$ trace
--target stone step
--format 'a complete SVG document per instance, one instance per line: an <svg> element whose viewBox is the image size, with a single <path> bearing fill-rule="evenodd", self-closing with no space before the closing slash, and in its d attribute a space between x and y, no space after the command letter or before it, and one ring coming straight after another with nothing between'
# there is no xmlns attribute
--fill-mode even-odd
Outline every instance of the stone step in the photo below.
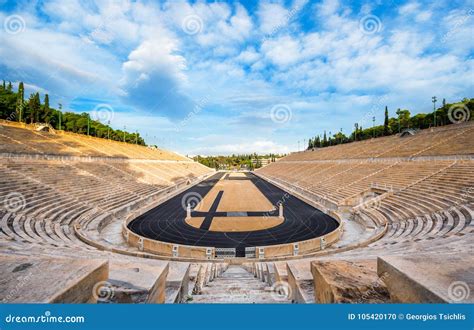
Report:
<svg viewBox="0 0 474 330"><path fill-rule="evenodd" d="M2 275L0 282L0 302L17 303L80 303L95 302L97 297L93 294L96 284L106 282L109 276L109 265L107 260L93 260L62 258L35 257L12 255L0 255L0 271Z"/></svg>
<svg viewBox="0 0 474 330"><path fill-rule="evenodd" d="M255 268L248 266L230 265L221 275L215 278L202 288L200 294L194 294L188 303L280 303L289 302L288 298L277 294L274 288L270 287L260 279L256 277L248 271Z"/></svg>
<svg viewBox="0 0 474 330"><path fill-rule="evenodd" d="M314 293L313 276L311 272L311 266L309 261L304 260L302 261L296 261L288 262L287 265L288 282L290 289L290 299L297 303L314 303Z"/></svg>
<svg viewBox="0 0 474 330"><path fill-rule="evenodd" d="M386 288L384 284L377 275L376 266L376 259L371 260L335 260L315 261L311 263L311 268L314 279L315 295L315 303L381 303L389 301L389 296Z"/></svg>
<svg viewBox="0 0 474 330"><path fill-rule="evenodd" d="M468 253L442 254L430 254L419 254L415 256L387 256L379 257L377 261L377 272L383 279L390 293L392 301L404 303L474 303L474 273L471 268L474 263L474 258L472 254Z"/></svg>
<svg viewBox="0 0 474 330"><path fill-rule="evenodd" d="M232 303L242 303L246 304L261 303L288 303L288 301L283 301L276 299L270 294L268 293L253 292L246 294L234 294L230 295L227 293L215 293L207 295L194 295L192 298L191 303L223 303L227 304Z"/></svg>
<svg viewBox="0 0 474 330"><path fill-rule="evenodd" d="M188 297L189 278L190 264L186 262L172 262L170 265L168 275L166 281L166 303L181 303Z"/></svg>
<svg viewBox="0 0 474 330"><path fill-rule="evenodd" d="M109 279L103 284L103 288L97 287L96 291L97 296L100 297L99 302L108 303L165 303L165 287L166 277L169 270L168 262L155 260L147 260L143 262L137 261L129 262L112 260L110 264Z"/></svg>

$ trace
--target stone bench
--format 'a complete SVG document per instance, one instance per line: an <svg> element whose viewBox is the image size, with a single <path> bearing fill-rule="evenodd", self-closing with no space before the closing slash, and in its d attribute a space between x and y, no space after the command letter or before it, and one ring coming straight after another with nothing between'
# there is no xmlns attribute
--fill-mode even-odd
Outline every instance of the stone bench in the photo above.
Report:
<svg viewBox="0 0 474 330"><path fill-rule="evenodd" d="M139 261L141 260L125 260L121 261L115 259L110 261L110 268L109 277L104 285L103 299L99 302L108 303L165 303L165 288L166 280L169 270L168 262L153 260ZM96 293L100 298L100 288L98 288Z"/></svg>
<svg viewBox="0 0 474 330"><path fill-rule="evenodd" d="M389 297L388 292L384 284L377 275L377 264L376 260L356 260L333 260L315 261L311 263L311 270L314 280L314 299L316 303L383 303L389 301Z"/></svg>
<svg viewBox="0 0 474 330"><path fill-rule="evenodd" d="M32 257L12 255L0 255L0 271L2 275L0 279L0 302L19 303L81 303L94 302L93 287L99 282L108 280L109 274L109 269L107 260L91 260L62 258Z"/></svg>
<svg viewBox="0 0 474 330"><path fill-rule="evenodd" d="M451 303L455 302L470 303L474 303L474 273L472 269L474 262L474 258L472 253L457 253L449 254L431 253L429 254L420 254L409 256L387 256L379 257L377 261L377 272L383 279L390 293L392 300L396 302L407 303Z"/></svg>

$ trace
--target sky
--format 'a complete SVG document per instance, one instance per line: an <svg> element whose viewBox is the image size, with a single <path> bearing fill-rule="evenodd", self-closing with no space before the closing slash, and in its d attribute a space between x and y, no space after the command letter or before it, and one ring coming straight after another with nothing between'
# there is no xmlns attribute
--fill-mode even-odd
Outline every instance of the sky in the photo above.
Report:
<svg viewBox="0 0 474 330"><path fill-rule="evenodd" d="M0 79L25 83L27 93L39 91L42 96L48 92L51 106L62 104L63 110L90 113L92 117L119 129L138 130L147 142L186 155L207 155L247 153L286 153L302 149L308 138L327 131L333 134L341 130L348 135L356 122L363 127L372 126L372 117L376 117L376 124L382 124L385 105L393 117L397 108L408 109L413 113L433 111L432 96L451 102L474 96L474 0L426 1L304 1L163 1L10 1L0 0Z"/></svg>

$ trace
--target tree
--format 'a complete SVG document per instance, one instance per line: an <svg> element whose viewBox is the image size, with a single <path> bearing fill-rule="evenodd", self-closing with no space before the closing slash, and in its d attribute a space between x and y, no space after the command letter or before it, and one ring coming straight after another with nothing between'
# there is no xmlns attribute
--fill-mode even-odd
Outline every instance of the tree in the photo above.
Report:
<svg viewBox="0 0 474 330"><path fill-rule="evenodd" d="M13 83L9 82L7 87L7 91L12 92L13 89L12 84Z"/></svg>
<svg viewBox="0 0 474 330"><path fill-rule="evenodd" d="M326 131L324 131L322 146L325 147L328 145L328 139L327 141Z"/></svg>
<svg viewBox="0 0 474 330"><path fill-rule="evenodd" d="M386 136L391 134L389 125L389 121L388 108L386 105L385 109L385 113L384 126L384 135Z"/></svg>
<svg viewBox="0 0 474 330"><path fill-rule="evenodd" d="M321 140L319 134L315 139L315 147L320 148L321 146Z"/></svg>
<svg viewBox="0 0 474 330"><path fill-rule="evenodd" d="M16 109L16 113L18 117L18 121L22 122L23 117L24 97L24 86L23 82L20 82L18 88L17 98Z"/></svg>
<svg viewBox="0 0 474 330"><path fill-rule="evenodd" d="M41 106L39 97L39 93L35 93L30 95L28 103L28 110L30 121L30 123L38 122L39 114L40 116Z"/></svg>
<svg viewBox="0 0 474 330"><path fill-rule="evenodd" d="M45 94L44 101L42 116L42 121L46 123L50 123L51 117L51 112L52 114L49 104L49 98L48 94Z"/></svg>

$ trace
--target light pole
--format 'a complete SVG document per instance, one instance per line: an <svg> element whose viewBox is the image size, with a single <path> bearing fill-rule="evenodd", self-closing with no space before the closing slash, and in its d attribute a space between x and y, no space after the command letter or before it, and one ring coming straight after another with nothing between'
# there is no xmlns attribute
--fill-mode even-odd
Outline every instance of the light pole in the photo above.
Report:
<svg viewBox="0 0 474 330"><path fill-rule="evenodd" d="M110 120L108 120L107 134L107 138L109 141L110 137Z"/></svg>
<svg viewBox="0 0 474 330"><path fill-rule="evenodd" d="M437 100L436 96L433 96L432 98L433 106L434 121L434 125L436 128L436 110L435 105Z"/></svg>
<svg viewBox="0 0 474 330"><path fill-rule="evenodd" d="M136 146L138 143L138 130L136 130Z"/></svg>
<svg viewBox="0 0 474 330"><path fill-rule="evenodd" d="M125 136L126 126L124 126L124 131L123 138L123 142L125 142Z"/></svg>

